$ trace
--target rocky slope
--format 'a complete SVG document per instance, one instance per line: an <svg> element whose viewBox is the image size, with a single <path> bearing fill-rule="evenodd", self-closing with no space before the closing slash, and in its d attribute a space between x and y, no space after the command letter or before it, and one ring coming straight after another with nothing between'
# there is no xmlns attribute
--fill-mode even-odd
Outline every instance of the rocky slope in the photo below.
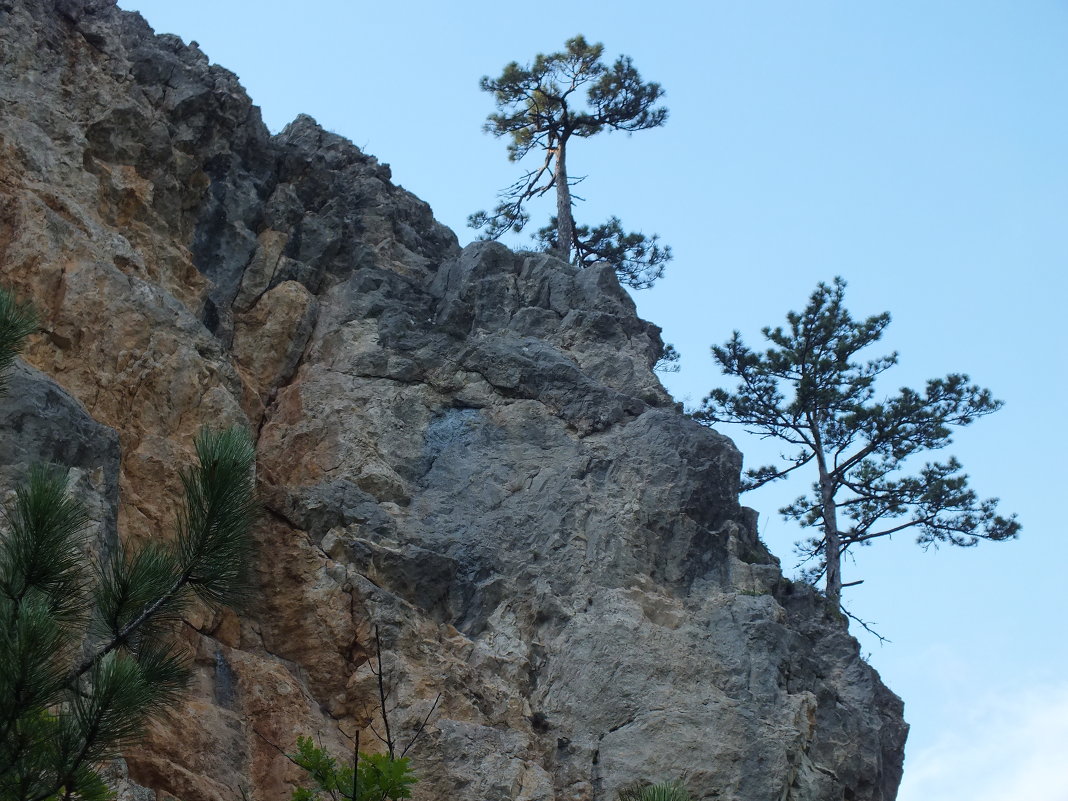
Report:
<svg viewBox="0 0 1068 801"><path fill-rule="evenodd" d="M297 734L316 732L339 752L376 712L375 682L366 665L378 625L397 702L393 724L407 736L441 693L428 733L411 752L420 776L416 799L607 801L633 779L685 776L697 799L890 801L896 794L905 735L901 703L859 657L857 644L815 595L784 580L736 498L740 456L729 440L684 418L650 371L661 345L657 328L640 320L609 269L576 270L551 258L484 243L462 249L425 204L391 183L388 168L303 116L272 138L233 74L109 0L0 0L0 282L35 302L45 322L0 405L0 478L7 489L33 460L72 465L75 489L90 501L102 548L169 535L179 494L178 473L199 427L241 422L256 432L264 518L258 528L257 596L243 611L195 614L184 631L197 662L197 687L178 715L157 725L127 757L131 778L162 798L201 799L286 799L293 769L256 732L290 749Z"/></svg>

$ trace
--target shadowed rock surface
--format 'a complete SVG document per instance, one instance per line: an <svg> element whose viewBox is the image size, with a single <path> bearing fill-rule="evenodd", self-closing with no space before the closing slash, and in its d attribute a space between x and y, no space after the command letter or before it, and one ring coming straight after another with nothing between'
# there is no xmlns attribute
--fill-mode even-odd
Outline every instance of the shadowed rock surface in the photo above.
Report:
<svg viewBox="0 0 1068 801"><path fill-rule="evenodd" d="M182 710L126 755L131 777L163 798L232 799L239 785L263 801L288 798L293 769L256 732L291 750L297 735L316 732L338 753L376 715L375 681L365 665L378 624L398 705L393 721L405 740L441 692L441 705L412 754L419 776L416 799L612 801L618 788L635 780L683 777L698 800L891 801L897 792L905 733L901 703L862 659L842 620L810 591L786 581L755 533L755 518L736 503L741 457L729 440L684 418L650 369L662 350L657 327L640 320L610 268L579 271L550 257L483 242L462 249L424 203L390 182L389 168L303 116L272 137L232 73L107 0L0 0L0 281L37 305L45 325L25 356L44 376L21 366L0 406L0 461L5 489L35 459L71 464L95 502L104 542L169 536L194 435L202 425L248 424L257 437L260 492L268 511L258 528L257 595L244 611L194 614L185 633L197 661L197 686Z"/></svg>

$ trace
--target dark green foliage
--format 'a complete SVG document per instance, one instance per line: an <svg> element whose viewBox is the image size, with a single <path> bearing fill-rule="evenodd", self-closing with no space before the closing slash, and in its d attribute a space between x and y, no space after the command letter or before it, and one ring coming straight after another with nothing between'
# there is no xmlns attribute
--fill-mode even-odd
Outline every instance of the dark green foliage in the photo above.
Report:
<svg viewBox="0 0 1068 801"><path fill-rule="evenodd" d="M323 798L324 794L334 801L384 801L411 797L410 786L418 781L410 768L410 760L406 757L392 757L387 754L372 754L360 753L354 781L354 772L351 764L339 768L336 761L307 737L297 737L297 754L288 755L291 760L305 770L315 786L311 788L299 787L292 793L292 801L312 801Z"/></svg>
<svg viewBox="0 0 1068 801"><path fill-rule="evenodd" d="M659 236L655 234L648 237L640 233L624 233L619 219L613 216L605 223L592 228L582 225L575 225L572 262L579 266L588 267L599 262L606 262L614 267L622 283L637 289L650 288L663 274L665 265L671 258L671 247L659 245ZM558 250L558 228L557 217L553 216L548 226L540 229L532 236L546 252Z"/></svg>
<svg viewBox="0 0 1068 801"><path fill-rule="evenodd" d="M86 512L66 491L66 475L55 469L34 467L25 486L18 489L0 537L0 798L4 801L42 801L59 797L106 798L108 794L93 768L140 734L146 721L172 707L186 687L189 675L186 656L171 639L172 627L195 596L210 603L226 603L238 596L254 513L253 486L254 453L248 434L238 428L216 433L203 432L196 441L198 465L182 474L187 498L174 545L153 544L100 565L89 563L85 538Z"/></svg>
<svg viewBox="0 0 1068 801"><path fill-rule="evenodd" d="M1000 541L1016 537L1020 527L1014 518L996 514L997 499L979 500L956 458L926 464L910 475L910 457L951 444L951 428L966 425L1001 408L1001 402L960 373L928 381L924 391L905 388L883 399L876 398L875 379L898 362L896 353L866 361L855 361L855 354L879 340L891 317L886 313L855 321L843 305L845 282L837 277L831 286L820 284L802 313L788 313L788 326L762 329L771 346L761 353L747 348L736 331L729 342L711 350L724 373L742 379L734 393L714 389L694 417L705 424L739 423L752 433L785 441L795 449L783 465L764 466L746 471L742 490L756 488L813 464L817 479L809 493L780 511L786 517L821 532L799 547L806 560L815 564L806 574L812 582L826 575L827 596L837 603L841 599L841 558L850 549L913 527L922 546L944 543L960 546L973 546L981 539Z"/></svg>
<svg viewBox="0 0 1068 801"><path fill-rule="evenodd" d="M179 619L194 597L214 606L240 601L245 587L244 567L250 547L249 530L255 517L254 482L254 449L246 431L238 427L218 432L202 432L196 441L197 467L181 472L186 498L179 516L177 538L172 546L152 544L132 556L115 560L101 573L96 591L98 625L105 631L109 642L83 662L77 671L84 672L92 660L114 648L133 643L160 626Z"/></svg>
<svg viewBox="0 0 1068 801"><path fill-rule="evenodd" d="M247 586L245 571L251 541L245 536L234 536L236 532L248 532L257 510L254 496L254 448L246 433L240 429L230 429L217 436L197 438L196 449L198 458L196 467L181 474L187 501L179 517L177 552L183 578L200 599L212 605L233 604L244 596Z"/></svg>
<svg viewBox="0 0 1068 801"><path fill-rule="evenodd" d="M288 754L258 731L258 735L274 749L305 771L314 786L295 788L292 801L320 801L325 793L333 801L384 801L411 797L410 786L418 781L406 755L422 736L441 698L439 693L429 711L415 729L406 745L401 749L390 720L391 709L386 705L392 689L387 689L382 654L382 644L378 625L374 629L375 657L371 670L377 681L382 732L372 724L368 727L386 748L385 754L371 754L360 751L360 729L355 732L350 762L339 768L336 760L306 737L297 737L298 753Z"/></svg>
<svg viewBox="0 0 1068 801"><path fill-rule="evenodd" d="M95 587L96 615L94 619L94 634L101 638L115 639L131 628L144 610L155 605L155 611L150 620L143 621L137 633L144 637L181 619L183 596L171 591L179 577L179 569L172 549L155 542L149 542L136 551L110 561L104 568ZM156 603L165 598L165 603Z"/></svg>
<svg viewBox="0 0 1068 801"><path fill-rule="evenodd" d="M676 348L670 343L665 343L662 347L659 357L653 366L654 372L669 373L675 373L680 371L680 354Z"/></svg>
<svg viewBox="0 0 1068 801"><path fill-rule="evenodd" d="M530 220L524 206L527 201L555 191L558 215L533 237L542 247L582 267L605 260L615 268L622 282L636 288L646 288L662 275L664 265L671 257L669 248L659 246L657 237L624 232L617 217L593 228L575 225L570 187L580 180L569 177L566 165L567 144L572 137L586 138L609 129L630 132L657 127L666 122L667 109L655 105L664 93L657 83L643 83L630 58L623 55L610 65L602 63L603 45L587 43L581 35L567 41L564 52L537 55L532 65L508 64L498 79L482 78L481 89L492 93L499 111L489 116L484 130L496 136L509 137L508 153L510 161L520 161L533 150L544 152L543 162L498 194L501 200L492 213L480 211L468 217L470 226L484 230L483 239L496 239L508 232L520 233Z"/></svg>
<svg viewBox="0 0 1068 801"><path fill-rule="evenodd" d="M4 375L21 349L25 338L35 331L37 326L36 314L30 304L19 304L12 294L0 287L0 392L4 387Z"/></svg>
<svg viewBox="0 0 1068 801"><path fill-rule="evenodd" d="M643 83L630 58L622 55L610 67L601 62L604 49L602 44L590 44L580 35L565 42L565 51L549 54L538 54L532 65L524 67L515 62L508 64L498 79L483 77L480 83L482 90L493 93L500 112L490 115L484 129L498 136L509 135L512 140L508 147L510 160L519 161L532 149L549 147L557 143L563 134L590 137L608 128L630 132L661 126L667 118L667 109L653 105L663 96L663 89L656 83ZM575 94L586 88L586 108L571 105L578 99Z"/></svg>
<svg viewBox="0 0 1068 801"><path fill-rule="evenodd" d="M626 788L619 793L618 801L691 801L691 797L679 781L642 786L637 786Z"/></svg>
<svg viewBox="0 0 1068 801"><path fill-rule="evenodd" d="M39 465L31 469L27 485L17 488L15 502L6 514L8 533L0 553L0 604L13 604L6 612L15 613L22 602L39 598L46 606L49 616L61 627L78 626L84 619L87 579L85 561L81 552L82 532L88 519L83 507L67 495L65 474Z"/></svg>

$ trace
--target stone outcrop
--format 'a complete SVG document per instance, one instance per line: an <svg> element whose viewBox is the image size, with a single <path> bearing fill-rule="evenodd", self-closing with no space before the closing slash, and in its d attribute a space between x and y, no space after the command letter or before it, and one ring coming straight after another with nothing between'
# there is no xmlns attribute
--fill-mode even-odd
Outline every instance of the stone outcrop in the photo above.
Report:
<svg viewBox="0 0 1068 801"><path fill-rule="evenodd" d="M243 610L195 613L184 634L196 659L197 684L179 714L159 723L126 756L131 778L161 798L233 799L240 787L263 801L287 798L294 770L266 741L292 748L296 735L316 732L339 753L378 714L374 681L366 665L378 626L397 705L392 721L405 740L441 694L426 734L411 751L418 774L416 799L610 801L619 787L640 778L685 778L696 799L889 801L896 795L905 732L900 703L862 659L843 622L810 591L786 581L756 535L754 516L736 502L740 456L730 441L683 416L651 372L662 342L606 267L579 271L546 255L517 253L489 242L462 249L425 204L390 182L389 168L303 116L272 137L233 74L109 0L0 0L0 282L36 304L44 322L0 407L0 475L6 489L37 459L72 466L75 489L89 501L102 548L169 535L180 495L178 473L201 426L244 423L255 433L264 516L257 529L256 596Z"/></svg>

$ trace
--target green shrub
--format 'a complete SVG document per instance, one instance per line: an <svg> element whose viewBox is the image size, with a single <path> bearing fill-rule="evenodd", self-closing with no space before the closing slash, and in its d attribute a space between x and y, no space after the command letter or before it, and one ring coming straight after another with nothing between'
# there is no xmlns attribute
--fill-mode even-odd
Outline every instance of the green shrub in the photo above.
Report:
<svg viewBox="0 0 1068 801"><path fill-rule="evenodd" d="M618 797L618 801L691 801L691 797L679 781L664 783L642 786L635 786L627 788L621 791Z"/></svg>
<svg viewBox="0 0 1068 801"><path fill-rule="evenodd" d="M297 737L297 754L288 755L293 762L305 770L314 784L313 788L297 787L292 794L292 801L317 801L325 795L334 801L390 801L412 797L410 786L418 780L410 769L410 760L406 757L392 757L387 754L373 754L359 753L355 773L351 764L339 768L336 760L328 755L323 749L316 747L310 737Z"/></svg>

